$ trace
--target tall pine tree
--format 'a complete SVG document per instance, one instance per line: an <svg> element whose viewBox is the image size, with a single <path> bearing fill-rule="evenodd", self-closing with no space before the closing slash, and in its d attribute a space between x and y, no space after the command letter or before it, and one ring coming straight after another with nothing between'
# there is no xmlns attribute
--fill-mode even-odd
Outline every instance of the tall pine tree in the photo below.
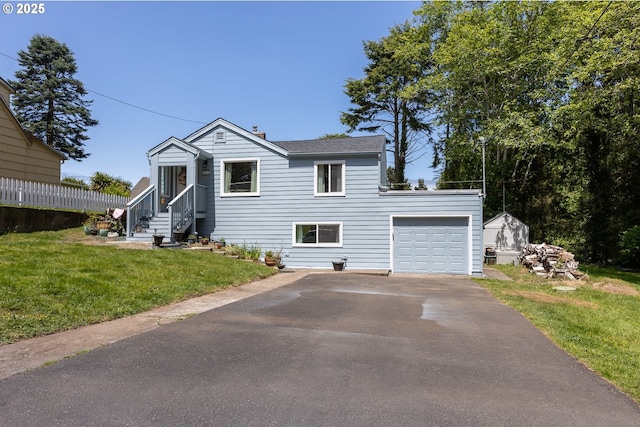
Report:
<svg viewBox="0 0 640 427"><path fill-rule="evenodd" d="M87 94L82 83L74 77L78 69L71 50L65 45L48 36L36 34L30 41L27 51L18 52L21 69L14 74L17 80L9 82L16 91L13 100L13 108L18 119L25 128L52 147L65 154L70 158L79 161L89 156L85 151L84 143L88 138L85 134L89 127L97 125L98 121L92 119L88 108L92 102L82 98Z"/></svg>
<svg viewBox="0 0 640 427"><path fill-rule="evenodd" d="M406 165L424 154L430 131L430 123L428 119L428 93L421 91L409 91L409 88L428 72L430 57L427 51L419 55L404 56L398 52L400 47L412 42L416 35L409 23L392 27L390 35L378 42L370 41L364 43L364 50L369 63L364 69L365 77L361 79L347 79L344 91L354 106L341 114L341 122L349 127L349 131L384 132L392 148L387 151L393 152L394 160L392 183L404 187Z"/></svg>

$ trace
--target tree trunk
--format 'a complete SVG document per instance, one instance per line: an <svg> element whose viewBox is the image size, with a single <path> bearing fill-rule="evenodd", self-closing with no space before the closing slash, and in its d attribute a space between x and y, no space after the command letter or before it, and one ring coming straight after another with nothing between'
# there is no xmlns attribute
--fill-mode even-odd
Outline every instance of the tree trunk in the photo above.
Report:
<svg viewBox="0 0 640 427"><path fill-rule="evenodd" d="M54 101L51 97L48 101L48 107L46 117L46 142L48 146L54 147L53 133L52 128L53 130L54 114Z"/></svg>

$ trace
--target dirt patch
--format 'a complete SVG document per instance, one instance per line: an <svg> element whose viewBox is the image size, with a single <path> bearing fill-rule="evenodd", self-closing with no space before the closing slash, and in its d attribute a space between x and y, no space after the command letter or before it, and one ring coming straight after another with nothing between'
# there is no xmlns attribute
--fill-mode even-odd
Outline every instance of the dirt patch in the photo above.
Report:
<svg viewBox="0 0 640 427"><path fill-rule="evenodd" d="M607 282L595 282L591 284L594 289L614 294L636 296L640 295L640 293L637 289L632 286L625 283Z"/></svg>
<svg viewBox="0 0 640 427"><path fill-rule="evenodd" d="M590 302L577 300L567 297L552 295L540 292L526 291L520 291L510 290L501 292L506 295L510 295L517 296L528 299L534 301L549 303L560 303L596 309L599 308L597 304Z"/></svg>
<svg viewBox="0 0 640 427"><path fill-rule="evenodd" d="M127 249L151 249L153 245L149 242L133 242L127 241L122 238L111 238L88 235L80 235L76 236L72 236L62 240L67 243L78 243L88 245L117 246L116 247Z"/></svg>
<svg viewBox="0 0 640 427"><path fill-rule="evenodd" d="M635 287L625 282L612 279L606 282L592 282L586 275L586 279L574 281L563 280L545 281L544 284L569 286L577 288L590 287L593 289L613 294L633 296L640 296L640 291Z"/></svg>

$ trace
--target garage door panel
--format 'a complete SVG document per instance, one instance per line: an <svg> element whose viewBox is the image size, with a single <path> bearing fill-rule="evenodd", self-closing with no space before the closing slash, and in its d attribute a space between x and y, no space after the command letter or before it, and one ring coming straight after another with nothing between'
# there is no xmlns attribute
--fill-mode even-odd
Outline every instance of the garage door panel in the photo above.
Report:
<svg viewBox="0 0 640 427"><path fill-rule="evenodd" d="M445 243L449 240L447 234L441 231L437 231L432 234L432 242L435 243Z"/></svg>
<svg viewBox="0 0 640 427"><path fill-rule="evenodd" d="M448 271L448 266L446 262L439 262L435 261L431 263L431 271L429 272L440 273L447 273Z"/></svg>
<svg viewBox="0 0 640 427"><path fill-rule="evenodd" d="M394 271L402 272L467 274L469 264L467 247L468 241L468 218L450 217L431 218L427 217L416 217L414 218L394 218L393 228L394 238Z"/></svg>
<svg viewBox="0 0 640 427"><path fill-rule="evenodd" d="M410 247L403 247L399 249L398 252L397 256L400 258L405 258L409 259L413 256L413 252Z"/></svg>
<svg viewBox="0 0 640 427"><path fill-rule="evenodd" d="M455 243L461 245L466 244L466 234L464 234L456 232L453 232L449 234L449 242L451 243Z"/></svg>
<svg viewBox="0 0 640 427"><path fill-rule="evenodd" d="M449 253L448 248L442 247L433 247L432 250L433 255L436 256L445 256Z"/></svg>
<svg viewBox="0 0 640 427"><path fill-rule="evenodd" d="M458 270L462 269L464 266L464 264L462 263L451 262L449 264L452 269L457 271Z"/></svg>
<svg viewBox="0 0 640 427"><path fill-rule="evenodd" d="M413 268L413 264L410 262L406 262L402 261L398 263L398 267L399 271L411 271Z"/></svg>
<svg viewBox="0 0 640 427"><path fill-rule="evenodd" d="M453 246L449 248L449 255L453 257L461 257L465 256L465 249L466 248Z"/></svg>

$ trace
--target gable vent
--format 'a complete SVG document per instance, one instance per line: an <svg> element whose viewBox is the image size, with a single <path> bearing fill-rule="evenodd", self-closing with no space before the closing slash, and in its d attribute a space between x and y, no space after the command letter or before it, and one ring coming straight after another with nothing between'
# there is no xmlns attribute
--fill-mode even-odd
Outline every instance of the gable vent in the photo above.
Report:
<svg viewBox="0 0 640 427"><path fill-rule="evenodd" d="M217 143L224 143L226 140L226 136L224 130L214 131L214 142Z"/></svg>

